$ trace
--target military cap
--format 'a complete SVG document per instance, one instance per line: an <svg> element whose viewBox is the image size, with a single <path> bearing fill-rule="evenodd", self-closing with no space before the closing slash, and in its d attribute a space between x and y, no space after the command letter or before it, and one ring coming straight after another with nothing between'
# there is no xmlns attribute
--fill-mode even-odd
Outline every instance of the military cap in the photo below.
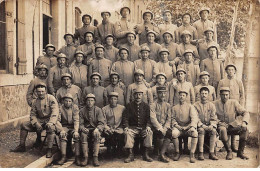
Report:
<svg viewBox="0 0 260 171"><path fill-rule="evenodd" d="M157 74L156 77L157 78L159 76L164 76L167 81L167 77L165 73L161 72Z"/></svg>
<svg viewBox="0 0 260 171"><path fill-rule="evenodd" d="M144 76L144 72L140 69L137 69L134 73L134 75L139 74Z"/></svg>
<svg viewBox="0 0 260 171"><path fill-rule="evenodd" d="M156 87L156 91L159 92L166 92L167 90L165 86L161 86L163 87Z"/></svg>
<svg viewBox="0 0 260 171"><path fill-rule="evenodd" d="M208 28L204 30L204 34L209 31L213 32L214 34L214 32L213 28L209 27Z"/></svg>
<svg viewBox="0 0 260 171"><path fill-rule="evenodd" d="M169 50L165 48L161 48L159 52L160 55L162 52L168 52L166 53L170 54Z"/></svg>
<svg viewBox="0 0 260 171"><path fill-rule="evenodd" d="M63 38L66 39L66 36L71 36L74 40L74 35L71 33L66 33Z"/></svg>
<svg viewBox="0 0 260 171"><path fill-rule="evenodd" d="M67 73L65 73L61 75L61 79L62 81L63 77L69 77L71 80L72 78L71 74Z"/></svg>
<svg viewBox="0 0 260 171"><path fill-rule="evenodd" d="M172 15L171 11L169 10L164 10L163 13L163 15L168 12L169 13Z"/></svg>
<svg viewBox="0 0 260 171"><path fill-rule="evenodd" d="M54 48L54 52L56 50L55 46L52 44L48 44L45 46L45 50L46 52L47 48L51 47Z"/></svg>
<svg viewBox="0 0 260 171"><path fill-rule="evenodd" d="M67 60L68 59L66 55L62 53L61 53L57 56L57 60L60 58L65 58Z"/></svg>
<svg viewBox="0 0 260 171"><path fill-rule="evenodd" d="M98 72L93 72L90 77L92 79L93 76L99 76L100 80L101 80L102 77L101 76Z"/></svg>
<svg viewBox="0 0 260 171"><path fill-rule="evenodd" d="M150 33L153 33L156 38L157 34L155 31L151 30L149 30L146 34L147 37Z"/></svg>
<svg viewBox="0 0 260 171"><path fill-rule="evenodd" d="M151 15L151 19L153 19L153 13L149 10L145 11L143 14L143 19L146 13L150 13Z"/></svg>
<svg viewBox="0 0 260 171"><path fill-rule="evenodd" d="M105 38L105 41L108 37L112 37L114 39L116 38L111 34L107 34Z"/></svg>
<svg viewBox="0 0 260 171"><path fill-rule="evenodd" d="M117 75L119 79L120 77L120 75L116 72L112 72L110 73L110 77L111 79L112 75Z"/></svg>
<svg viewBox="0 0 260 171"><path fill-rule="evenodd" d="M122 14L123 9L128 9L130 15L131 11L130 8L125 6L126 7L122 7L120 10L120 14Z"/></svg>
<svg viewBox="0 0 260 171"><path fill-rule="evenodd" d="M89 32L92 36L93 37L94 37L94 33L92 31L88 31L84 33L84 39Z"/></svg>
<svg viewBox="0 0 260 171"><path fill-rule="evenodd" d="M186 53L192 53L193 56L195 56L193 50L190 49L186 49L183 54L184 57Z"/></svg>
<svg viewBox="0 0 260 171"><path fill-rule="evenodd" d="M87 96L85 98L85 99L90 98L94 98L95 100L95 95L91 93L87 94Z"/></svg>
<svg viewBox="0 0 260 171"><path fill-rule="evenodd" d="M47 88L47 85L43 82L38 82L40 83L36 84L35 89L37 89L39 87L43 87Z"/></svg>
<svg viewBox="0 0 260 171"><path fill-rule="evenodd" d="M189 92L185 89L180 89L178 93L180 94L181 93L186 93L188 96Z"/></svg>
<svg viewBox="0 0 260 171"><path fill-rule="evenodd" d="M111 15L112 14L108 11L104 11L102 12L101 13L101 17L102 17L104 13L108 13L110 17Z"/></svg>
<svg viewBox="0 0 260 171"><path fill-rule="evenodd" d="M183 35L188 35L192 36L192 35L188 30L184 30L181 34L181 38Z"/></svg>
<svg viewBox="0 0 260 171"><path fill-rule="evenodd" d="M126 38L129 34L133 34L136 40L136 35L134 31L128 31L130 32L126 33Z"/></svg>
<svg viewBox="0 0 260 171"><path fill-rule="evenodd" d="M37 70L42 69L46 69L48 72L48 67L44 64L40 64L36 66L36 69L39 69Z"/></svg>
<svg viewBox="0 0 260 171"><path fill-rule="evenodd" d="M88 16L90 19L90 23L92 21L92 17L88 14L84 14L82 17L82 22L84 18L84 17Z"/></svg>
<svg viewBox="0 0 260 171"><path fill-rule="evenodd" d="M166 34L170 34L173 39L173 34L169 31L165 31L162 36L164 36Z"/></svg>
<svg viewBox="0 0 260 171"><path fill-rule="evenodd" d="M206 75L208 75L210 78L210 74L206 71L202 71L199 75L199 77Z"/></svg>
<svg viewBox="0 0 260 171"><path fill-rule="evenodd" d="M230 88L228 87L221 87L220 90L220 92L225 91L229 91L230 93Z"/></svg>
<svg viewBox="0 0 260 171"><path fill-rule="evenodd" d="M207 48L207 51L211 48L213 47L217 49L218 52L218 44L214 42L213 42L209 44Z"/></svg>
<svg viewBox="0 0 260 171"><path fill-rule="evenodd" d="M110 92L109 95L109 97L114 96L118 97L120 95L116 92Z"/></svg>
<svg viewBox="0 0 260 171"><path fill-rule="evenodd" d="M208 13L210 13L210 9L206 7L202 7L199 12L199 16L200 15L202 11L208 11Z"/></svg>
<svg viewBox="0 0 260 171"><path fill-rule="evenodd" d="M82 54L84 58L84 52L80 50L77 50L74 55L75 58L77 54Z"/></svg>
<svg viewBox="0 0 260 171"><path fill-rule="evenodd" d="M140 52L145 51L146 51L150 52L150 48L147 46L145 45L141 47Z"/></svg>
<svg viewBox="0 0 260 171"><path fill-rule="evenodd" d="M140 87L136 87L138 88L134 89L134 94L137 93L143 93L143 89L140 88Z"/></svg>
<svg viewBox="0 0 260 171"><path fill-rule="evenodd" d="M71 94L69 93L65 94L62 98L62 99L67 98L68 98L72 99L73 102L73 99L73 98Z"/></svg>
<svg viewBox="0 0 260 171"><path fill-rule="evenodd" d="M178 68L176 72L176 74L179 72L184 72L186 75L186 73L185 69L181 68Z"/></svg>
<svg viewBox="0 0 260 171"><path fill-rule="evenodd" d="M98 48L102 48L105 52L105 49L103 45L100 44L96 45L95 50L95 52Z"/></svg>
<svg viewBox="0 0 260 171"><path fill-rule="evenodd" d="M210 92L209 88L205 86L203 86L200 88L200 92L204 90Z"/></svg>
<svg viewBox="0 0 260 171"><path fill-rule="evenodd" d="M122 50L126 50L129 56L129 51L126 47L122 47L120 48L118 54L119 52L119 55Z"/></svg>
<svg viewBox="0 0 260 171"><path fill-rule="evenodd" d="M234 67L237 72L237 69L235 65L231 63L230 63L226 65L225 70L229 69L227 68L230 67Z"/></svg>

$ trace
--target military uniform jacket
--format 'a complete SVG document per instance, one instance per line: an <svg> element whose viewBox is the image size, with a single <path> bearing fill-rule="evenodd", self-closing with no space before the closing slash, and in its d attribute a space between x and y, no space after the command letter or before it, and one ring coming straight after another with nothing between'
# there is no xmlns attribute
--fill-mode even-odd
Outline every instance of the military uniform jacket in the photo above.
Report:
<svg viewBox="0 0 260 171"><path fill-rule="evenodd" d="M105 94L106 96L105 88L101 86L97 86L93 87L94 86L87 86L89 87L85 87L83 91L82 99L85 99L85 98L87 95L87 94L91 93L95 95L96 101L95 105L101 108L105 106L106 104L106 98ZM81 100L83 101L85 100Z"/></svg>
<svg viewBox="0 0 260 171"><path fill-rule="evenodd" d="M67 73L69 73L69 69L67 67L61 68L57 66L56 66L52 68L51 67L48 78L48 82L49 92L51 93L55 92L55 94L57 90L61 87L62 87L61 75Z"/></svg>
<svg viewBox="0 0 260 171"><path fill-rule="evenodd" d="M100 107L95 106L91 108L87 108L86 106L80 110L79 115L79 123L80 123L79 127L81 131L84 127L88 129L93 129L97 128L101 133L103 131L104 127L105 120L104 115Z"/></svg>
<svg viewBox="0 0 260 171"><path fill-rule="evenodd" d="M191 40L195 40L198 39L198 34L196 28L192 26L189 24L187 26L181 25L183 26L178 27L177 32L177 42L175 43L182 43L181 36L180 38L181 33L185 30L187 30L191 33L192 37L191 35Z"/></svg>
<svg viewBox="0 0 260 171"><path fill-rule="evenodd" d="M110 92L117 92L119 94L118 97L118 104L123 105L125 105L126 89L127 88L123 85L125 84L119 83L118 84L114 86L114 85L111 84L105 88L105 96L107 101L106 104L109 104L108 99L108 95L109 97Z"/></svg>
<svg viewBox="0 0 260 171"><path fill-rule="evenodd" d="M82 103L81 105L82 92L80 88L78 86L71 84L71 85L67 87L63 86L57 90L56 97L59 104L62 102L62 97L66 95L68 93L70 93L72 95L73 99L73 103L77 105L79 107L81 107Z"/></svg>
<svg viewBox="0 0 260 171"><path fill-rule="evenodd" d="M179 126L185 127L194 126L192 127L197 128L198 121L199 121L197 112L193 105L189 104L191 103L184 102L184 104L177 104L176 106L172 107L172 122L171 124L172 128L176 125L181 125Z"/></svg>
<svg viewBox="0 0 260 171"><path fill-rule="evenodd" d="M105 42L106 44L105 39L108 34L113 34L111 35L115 36L115 28L114 24L110 22L106 22L106 24L103 20L101 23L101 24L98 25L97 28L99 36L100 40L101 38L101 42L104 46Z"/></svg>
<svg viewBox="0 0 260 171"><path fill-rule="evenodd" d="M139 46L135 44L126 43L126 44L121 45L121 47L124 47L128 49L129 53L128 60L134 62L136 60L140 59L139 56L140 48L141 50L140 46Z"/></svg>
<svg viewBox="0 0 260 171"><path fill-rule="evenodd" d="M72 107L68 108L68 109L62 104L59 109L60 113L59 121L62 125L62 127L74 128L75 132L78 132L79 128L79 109L77 105L73 104Z"/></svg>
<svg viewBox="0 0 260 171"><path fill-rule="evenodd" d="M74 60L74 55L76 51L76 48L74 44L70 45L65 45L58 50L57 52L58 54L62 53L65 54L68 59L68 64L70 65Z"/></svg>
<svg viewBox="0 0 260 171"><path fill-rule="evenodd" d="M140 69L143 71L144 71L144 77L147 82L149 82L153 81L153 78L154 80L156 76L159 72L157 65L157 64L154 60L148 59L147 59L144 61L143 59L139 59L139 60L134 61L135 70Z"/></svg>
<svg viewBox="0 0 260 171"><path fill-rule="evenodd" d="M93 42L96 43L96 42L100 43L100 41L97 28L95 26L89 25L83 25L82 27L75 30L74 38L77 40L79 39L80 45L84 44L85 42L84 34L88 31L90 31L94 33Z"/></svg>
<svg viewBox="0 0 260 171"><path fill-rule="evenodd" d="M206 126L212 125L216 128L217 128L217 124L218 120L217 118L215 105L211 102L208 102L204 104L199 101L194 103L194 106L197 111L199 118L198 127L201 127L203 125L208 125Z"/></svg>
<svg viewBox="0 0 260 171"><path fill-rule="evenodd" d="M87 85L88 80L87 77L88 73L88 69L86 65L82 64L81 63L78 67L76 64L73 64L69 69L70 72L72 77L72 82L83 90Z"/></svg>
<svg viewBox="0 0 260 171"><path fill-rule="evenodd" d="M168 49L170 53L168 57L169 62L170 61L172 61L178 56L176 55L180 56L182 55L178 54L178 44L174 43L175 42L170 42L169 44L163 43L161 44L162 48L164 48Z"/></svg>
<svg viewBox="0 0 260 171"><path fill-rule="evenodd" d="M45 55L43 56L38 57L37 61L36 66L42 64L46 65L48 69L49 70L51 70L49 69L57 65L57 58L53 56L51 57L49 57Z"/></svg>
<svg viewBox="0 0 260 171"><path fill-rule="evenodd" d="M125 109L125 107L121 105L117 104L117 106L112 108L110 107L112 106L108 105L102 108L103 113L105 117L105 127L108 127L114 129L118 128L122 128L122 116L123 112Z"/></svg>
<svg viewBox="0 0 260 171"><path fill-rule="evenodd" d="M186 63L186 61L184 62L180 65L178 67L185 69L186 73L186 81L191 82L194 87L197 83L198 85L199 80L200 70L199 65L194 65L194 63L193 62L189 63Z"/></svg>
<svg viewBox="0 0 260 171"><path fill-rule="evenodd" d="M30 114L30 121L32 125L35 125L37 123L43 124L44 123L51 123L56 124L57 121L59 116L59 108L58 103L55 98L55 97L47 93L44 99L40 99L38 98L33 102Z"/></svg>
<svg viewBox="0 0 260 171"><path fill-rule="evenodd" d="M105 49L104 54L105 58L111 60L113 64L115 62L119 59L119 57L118 53L119 49L114 47L115 46L110 46L112 47L105 46Z"/></svg>
<svg viewBox="0 0 260 171"><path fill-rule="evenodd" d="M200 39L199 41L198 39L197 47L200 58L200 61L205 60L203 59L209 58L208 51L207 52L208 46L209 45L213 43L213 42L215 43L217 42L212 41L208 41L205 39ZM220 49L219 45L218 44L218 49Z"/></svg>
<svg viewBox="0 0 260 171"><path fill-rule="evenodd" d="M173 36L172 42L176 42L177 32L178 27L176 25L169 23L163 23L165 24L161 24L159 25L160 35L160 43L163 43L163 33L166 31L172 32L171 33Z"/></svg>
<svg viewBox="0 0 260 171"><path fill-rule="evenodd" d="M83 64L88 65L87 61L91 59L91 58L95 58L95 47L94 43L90 42L92 43L86 44L86 43L81 45L77 47L77 51L78 50L82 51L85 55L84 56Z"/></svg>
<svg viewBox="0 0 260 171"><path fill-rule="evenodd" d="M152 43L145 43L141 46L148 46L150 50L150 52L149 59L153 60L157 62L160 61L159 52L161 50L162 46L159 44L154 42Z"/></svg>
<svg viewBox="0 0 260 171"><path fill-rule="evenodd" d="M125 19L122 18L114 24L115 28L115 35L117 39L117 47L118 47L123 44L127 43L126 33L130 31L133 31L133 26L130 22Z"/></svg>
<svg viewBox="0 0 260 171"><path fill-rule="evenodd" d="M221 100L218 100L214 101L214 102L216 109L216 113L218 118L220 122L223 122L232 125L233 127L240 126L241 126L243 121L244 121L247 123L249 123L250 116L248 112L239 104L237 100L233 99L229 99L224 105Z"/></svg>
<svg viewBox="0 0 260 171"><path fill-rule="evenodd" d="M136 102L134 101L126 105L126 107L123 113L123 128L129 127L130 128L136 128L136 127L144 129L148 126L150 127L151 126L150 113L150 108L148 104L143 102L139 103L141 104L136 104Z"/></svg>
<svg viewBox="0 0 260 171"><path fill-rule="evenodd" d="M151 122L153 126L156 130L158 130L162 128L167 128L169 129L171 125L171 116L172 118L171 111L171 107L169 103L165 102L154 102L150 107L150 114Z"/></svg>
<svg viewBox="0 0 260 171"><path fill-rule="evenodd" d="M151 90L151 89L148 83L145 83L143 82L139 84L135 83L129 85L127 91L126 104L130 103L130 102L134 101L134 89L138 88L138 87L142 89L143 91L143 102L150 104L153 103L153 96Z"/></svg>
<svg viewBox="0 0 260 171"><path fill-rule="evenodd" d="M209 93L208 100L211 101L215 101L216 99L216 95L215 88L213 86L209 85L208 85L206 86L205 87L207 87L209 89ZM200 84L194 87L195 97L195 101L199 101L201 100L200 95L200 88L203 87L204 87L202 84Z"/></svg>
<svg viewBox="0 0 260 171"><path fill-rule="evenodd" d="M204 31L208 28L213 28L211 29L215 30L215 26L213 22L209 20L208 19L204 21L200 19L193 23L193 26L196 30L198 35L198 39L203 39L204 37ZM216 32L215 32L213 37L214 41L217 41L217 36Z"/></svg>
<svg viewBox="0 0 260 171"><path fill-rule="evenodd" d="M134 81L134 63L130 61L126 61L120 60L116 62L112 65L111 71L113 72L117 72L120 76L121 81L126 85L124 86L127 86L133 83Z"/></svg>
<svg viewBox="0 0 260 171"><path fill-rule="evenodd" d="M141 45L145 43L148 43L146 33L147 35L147 30L146 32L145 27L148 27L148 30L151 30L157 33L156 37L154 38L158 37L160 32L158 27L153 23L143 23L145 24L137 25L135 30L136 32L139 36L139 45Z"/></svg>
<svg viewBox="0 0 260 171"><path fill-rule="evenodd" d="M183 56L183 55L185 51L185 50L190 49L193 51L195 56L193 56L197 59L200 59L198 52L197 47L191 44L192 43L186 44L182 43L178 45L178 50L177 48L178 52L178 55L179 53L182 57L184 62L184 60L185 60Z"/></svg>

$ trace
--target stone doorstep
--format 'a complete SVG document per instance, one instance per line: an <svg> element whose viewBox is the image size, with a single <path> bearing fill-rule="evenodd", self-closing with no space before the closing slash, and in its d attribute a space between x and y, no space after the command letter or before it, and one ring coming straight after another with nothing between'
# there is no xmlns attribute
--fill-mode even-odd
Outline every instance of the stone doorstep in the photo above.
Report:
<svg viewBox="0 0 260 171"><path fill-rule="evenodd" d="M8 131L10 129L16 128L20 126L22 122L26 121L28 120L29 122L30 115L26 115L18 118L13 119L3 122L0 123L0 132Z"/></svg>
<svg viewBox="0 0 260 171"><path fill-rule="evenodd" d="M59 151L58 151L56 152L55 152L51 158L46 158L46 155L42 156L42 157L26 166L25 168L44 168L52 163L53 160L57 160L58 159L60 155L59 156Z"/></svg>

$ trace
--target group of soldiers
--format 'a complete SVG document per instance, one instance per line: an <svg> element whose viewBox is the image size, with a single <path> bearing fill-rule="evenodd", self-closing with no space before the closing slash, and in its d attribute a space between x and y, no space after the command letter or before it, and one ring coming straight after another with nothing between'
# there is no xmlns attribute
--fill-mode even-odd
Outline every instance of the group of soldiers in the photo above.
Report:
<svg viewBox="0 0 260 171"><path fill-rule="evenodd" d="M83 27L76 29L75 34L68 33L64 35L66 45L56 51L55 47L51 44L46 45L45 50L46 54L38 58L34 73L37 77L32 80L29 86L26 98L28 103L31 107L30 120L21 125L19 146L11 151L20 152L25 151L25 143L28 132L37 132L37 138L34 146L38 147L41 143L41 132L46 129L47 137L47 158L52 157L52 147L55 136L59 134L61 158L57 163L61 165L67 161L67 145L73 141L75 148L75 164L82 166L87 166L90 153L93 157L93 166L99 166L98 158L101 138L105 138L105 144L108 154L121 155L124 148L127 153L127 158L123 161L128 163L134 160L134 149L136 140L140 140L143 160L150 162L154 161L149 155L149 150L154 146L154 154L158 156L158 160L168 163L169 159L166 154L169 144L173 141L175 152L172 160L178 161L181 154L189 154L191 163L195 162L195 151L198 151L198 160L204 160L204 150L208 144L209 159L218 160L216 153L216 142L218 137L222 141L227 152L226 159L231 160L235 151L241 159L249 159L244 153L245 146L248 135L249 114L244 107L245 98L243 83L235 78L237 67L233 64L223 65L223 60L218 58L220 50L216 40L216 30L213 22L207 19L210 12L209 8L202 8L199 13L201 19L191 24L191 16L188 12L182 15L182 26L178 27L172 24L172 13L168 10L163 12L164 23L158 26L152 22L154 15L150 10L143 13L144 24L134 26L127 20L131 10L127 7L123 7L120 11L122 18L114 24L109 21L111 14L108 10L101 13L103 19L101 24L96 27L91 25L92 17L86 13L82 18ZM239 135L239 145L237 150L235 146L235 135ZM188 137L192 138L189 151L188 147ZM224 77L226 71L227 77Z"/></svg>

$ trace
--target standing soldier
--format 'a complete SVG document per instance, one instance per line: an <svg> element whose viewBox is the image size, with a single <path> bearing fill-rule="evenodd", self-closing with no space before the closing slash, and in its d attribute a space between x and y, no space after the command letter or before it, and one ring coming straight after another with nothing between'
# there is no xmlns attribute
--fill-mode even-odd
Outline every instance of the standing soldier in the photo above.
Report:
<svg viewBox="0 0 260 171"><path fill-rule="evenodd" d="M57 58L58 64L54 67L51 68L50 71L48 78L48 85L49 93L55 96L55 95L57 91L62 85L61 79L61 75L65 73L69 73L69 69L66 67L67 59L66 55L61 53Z"/></svg>
<svg viewBox="0 0 260 171"><path fill-rule="evenodd" d="M103 113L105 117L104 133L106 141L108 155L112 152L115 155L121 155L123 151L124 142L124 138L122 124L122 114L125 109L126 108L122 105L118 104L118 100L119 94L116 92L110 92L109 95L109 104L106 106L102 108Z"/></svg>
<svg viewBox="0 0 260 171"><path fill-rule="evenodd" d="M179 146L179 141L178 137L184 136L185 137L191 137L190 161L190 162L195 164L195 159L194 154L196 149L198 138L198 133L196 129L197 127L198 122L198 118L196 110L192 104L188 103L186 99L189 93L186 89L180 89L178 93L179 97L179 101L178 104L172 107L172 114L173 118L171 127L173 128L172 133L173 140L176 152L173 158L174 161L178 161L180 157Z"/></svg>
<svg viewBox="0 0 260 171"><path fill-rule="evenodd" d="M163 49L164 48L165 48L169 50L169 61L175 61L178 53L178 44L176 44L173 40L173 34L171 32L167 31L165 31L162 35L162 40L163 40L161 45Z"/></svg>
<svg viewBox="0 0 260 171"><path fill-rule="evenodd" d="M82 27L75 30L74 39L80 41L76 44L81 45L83 45L85 42L85 33L88 32L92 32L93 34L93 42L96 43L100 43L97 27L91 25L92 17L90 15L86 14L82 16L83 27L82 25Z"/></svg>
<svg viewBox="0 0 260 171"><path fill-rule="evenodd" d="M106 39L105 41L107 35L111 34L111 35L115 36L115 28L114 24L109 21L110 17L111 17L111 13L108 11L105 11L101 12L101 17L103 18L102 23L97 26L97 28L99 35L102 44L105 45L106 41Z"/></svg>
<svg viewBox="0 0 260 171"><path fill-rule="evenodd" d="M157 89L159 87L166 87L166 96L164 97L166 102L169 102L169 92L170 94L169 83L167 81L167 77L165 73L161 72L156 75L156 80L155 84L151 89L153 97L153 101L156 102L158 100L158 96Z"/></svg>
<svg viewBox="0 0 260 171"><path fill-rule="evenodd" d="M48 70L50 70L50 68L57 65L57 60L55 56L54 55L55 49L56 49L54 45L50 44L47 44L45 47L45 53L46 53L44 56L40 56L38 57L36 65L43 64L47 66Z"/></svg>
<svg viewBox="0 0 260 171"><path fill-rule="evenodd" d="M87 66L82 63L84 58L84 53L81 51L76 51L75 56L74 54L75 62L74 64L70 66L69 70L71 74L72 78L72 80L73 84L74 84L81 88L82 91L85 87L86 87L88 82L87 83L88 70Z"/></svg>
<svg viewBox="0 0 260 171"><path fill-rule="evenodd" d="M139 59L140 46L139 46L135 43L136 37L136 35L134 31L131 31L126 34L127 39L127 43L123 44L122 44L120 48L124 48L123 47L127 49L128 49L129 53L128 58L129 61L133 62L138 59Z"/></svg>
<svg viewBox="0 0 260 171"><path fill-rule="evenodd" d="M156 87L156 89L158 96L158 100L151 105L150 108L151 112L150 114L151 122L153 126L153 129L154 137L156 137L156 141L154 146L155 152L158 156L158 152L160 153L158 161L162 161L167 163L170 161L165 157L165 153L170 143L171 135L171 128L170 130L171 122L171 107L169 103L168 104L166 100L167 92L167 87Z"/></svg>
<svg viewBox="0 0 260 171"><path fill-rule="evenodd" d="M120 48L119 52L120 60L116 62L112 65L111 71L113 72L117 72L119 75L121 80L124 84L126 87L134 82L134 63L130 61L128 61L129 52L128 49L124 48Z"/></svg>
<svg viewBox="0 0 260 171"><path fill-rule="evenodd" d="M114 44L114 39L115 39L113 35L111 34L110 34L105 37L105 42L104 49L105 47L104 54L105 58L108 59L112 61L112 63L116 62L118 59L118 53L119 49L115 47L114 48L113 42Z"/></svg>
<svg viewBox="0 0 260 171"><path fill-rule="evenodd" d="M216 113L219 120L218 127L218 131L220 138L222 141L227 152L226 160L231 160L233 157L232 151L228 142L228 135L239 135L239 145L237 153L237 157L239 157L243 159L250 159L244 154L244 150L248 136L249 133L248 128L249 121L250 117L249 112L244 109L238 102L238 101L234 99L230 99L230 89L227 87L221 87L220 90L220 95L221 99L217 100L214 102L216 107Z"/></svg>
<svg viewBox="0 0 260 171"><path fill-rule="evenodd" d="M62 97L63 101L62 105L60 107L60 122L62 126L62 129L60 133L61 157L61 159L57 162L59 165L63 165L67 160L66 153L67 155L67 142L71 143L72 139L73 139L75 146L75 161L76 165L80 166L80 157L79 159L80 154L80 150L79 137L80 139L79 132L79 110L78 105L74 104L73 97L70 93L66 94Z"/></svg>
<svg viewBox="0 0 260 171"><path fill-rule="evenodd" d="M136 88L134 94L134 101L133 101L126 105L126 108L123 113L123 118L122 118L125 137L125 148L126 148L128 152L128 157L123 161L126 163L132 162L134 159L133 149L135 140L134 139L138 134L143 140L144 151L143 156L143 160L150 162L154 160L148 156L148 149L152 147L152 141L153 133L150 126L151 126L150 113L150 108L148 104L142 101L143 97L143 90L139 88Z"/></svg>
<svg viewBox="0 0 260 171"><path fill-rule="evenodd" d="M213 86L217 92L217 87L220 80L223 79L224 73L223 69L223 65L222 61L218 60L218 45L214 43L212 44L210 44L207 50L209 55L209 58L207 58L202 61L201 60L200 69L202 71L207 71L210 75L211 76L209 80L209 84Z"/></svg>
<svg viewBox="0 0 260 171"><path fill-rule="evenodd" d="M100 144L101 134L103 132L105 120L104 115L101 109L95 105L96 100L95 99L95 95L93 94L88 94L85 98L85 100L86 106L80 110L79 115L80 119L79 120L80 124L79 128L81 133L81 138L80 136L82 150L83 154L83 159L81 162L81 166L86 166L88 163L88 159L89 143L93 144L93 165L96 167L100 165L98 160L98 156Z"/></svg>
<svg viewBox="0 0 260 171"><path fill-rule="evenodd" d="M153 81L155 77L159 72L157 67L157 63L154 60L150 59L149 60L150 52L150 48L146 46L142 46L141 51L141 59L134 61L135 69L135 71L139 69L142 69L140 70L144 71L144 76L145 80L149 83Z"/></svg>
<svg viewBox="0 0 260 171"><path fill-rule="evenodd" d="M195 102L194 106L198 113L199 118L198 127L198 138L199 154L198 159L200 160L204 160L204 152L203 154L204 148L203 150L205 135L207 139L209 137L210 137L209 146L209 159L215 160L219 160L218 159L214 152L215 145L216 141L217 130L217 121L216 110L215 106L212 102L208 101L208 98L210 90L206 87L202 87L200 90L200 94L201 100L196 102Z"/></svg>
<svg viewBox="0 0 260 171"><path fill-rule="evenodd" d="M89 74L92 75L92 73L97 72L102 76L103 82L102 80L101 85L105 87L109 85L109 76L112 64L112 61L104 57L104 50L105 50L104 46L100 45L97 45L95 49L96 58L92 60L90 65L89 68Z"/></svg>
<svg viewBox="0 0 260 171"><path fill-rule="evenodd" d="M25 152L26 148L25 147L25 142L29 131L30 132L35 132L38 134L36 135L41 135L41 132L46 129L47 139L47 151L46 158L51 158L52 156L52 151L53 143L55 136L56 128L60 129L57 124L56 125L58 119L59 113L59 108L58 103L55 98L55 97L51 95L46 93L47 87L45 83L38 83L35 88L37 95L37 99L33 102L30 114L30 121L26 121L21 124L20 135L20 144L13 150L10 151L13 152ZM36 143L39 145L41 141L40 138L42 136L37 136L37 137Z"/></svg>
<svg viewBox="0 0 260 171"><path fill-rule="evenodd" d="M68 59L68 65L70 66L74 60L74 55L76 51L76 48L74 42L74 35L70 33L66 33L64 36L64 40L66 41L66 45L62 46L56 53L58 54L62 53L66 55Z"/></svg>
<svg viewBox="0 0 260 171"><path fill-rule="evenodd" d="M141 45L145 43L148 43L148 39L147 35L149 31L153 31L154 33L154 39L156 39L159 35L160 32L158 27L152 22L153 18L153 13L150 11L146 11L143 13L143 17L144 23L142 25L138 25L134 27L136 34L140 35L139 36L139 45Z"/></svg>

